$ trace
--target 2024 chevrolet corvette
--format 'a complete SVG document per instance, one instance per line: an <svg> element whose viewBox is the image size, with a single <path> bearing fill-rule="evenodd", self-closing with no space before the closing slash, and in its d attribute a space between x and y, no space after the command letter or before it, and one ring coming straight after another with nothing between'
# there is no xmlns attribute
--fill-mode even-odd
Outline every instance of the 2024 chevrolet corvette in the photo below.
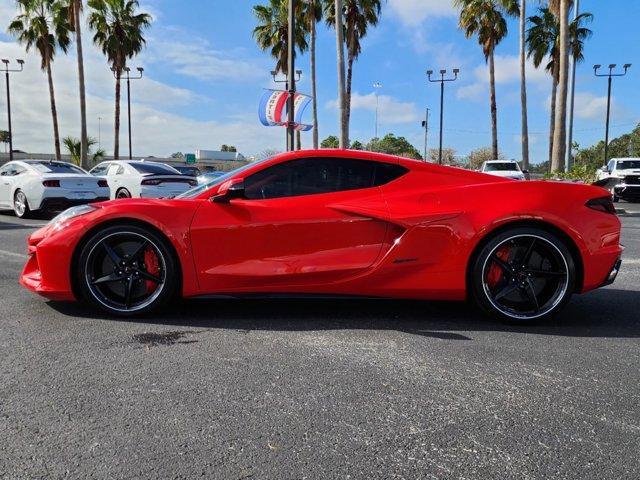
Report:
<svg viewBox="0 0 640 480"><path fill-rule="evenodd" d="M342 150L323 150L288 153L242 167L173 199L124 199L71 208L28 237L29 258L20 279L23 286L53 300L81 300L112 314L129 315L154 310L177 295L185 297L256 294L339 295L417 299L452 300L472 299L484 310L504 320L529 322L551 316L567 303L573 293L583 293L614 281L621 262L620 225L608 191L592 186L551 182L519 182L470 171L379 154Z"/></svg>

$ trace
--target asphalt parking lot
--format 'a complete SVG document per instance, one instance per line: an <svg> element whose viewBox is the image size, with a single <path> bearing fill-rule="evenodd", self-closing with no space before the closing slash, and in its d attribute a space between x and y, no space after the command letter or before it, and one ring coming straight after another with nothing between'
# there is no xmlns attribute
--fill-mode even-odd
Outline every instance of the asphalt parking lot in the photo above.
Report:
<svg viewBox="0 0 640 480"><path fill-rule="evenodd" d="M135 321L105 318L74 305L50 303L25 291L16 281L25 259L25 237L45 220L22 220L0 214L0 478L105 478L367 478L517 478L636 479L640 477L640 204L619 204L629 212L623 218L624 265L615 285L575 298L557 321L534 327L509 327L483 319L471 308L463 304L386 301L193 301L176 304L158 316Z"/></svg>

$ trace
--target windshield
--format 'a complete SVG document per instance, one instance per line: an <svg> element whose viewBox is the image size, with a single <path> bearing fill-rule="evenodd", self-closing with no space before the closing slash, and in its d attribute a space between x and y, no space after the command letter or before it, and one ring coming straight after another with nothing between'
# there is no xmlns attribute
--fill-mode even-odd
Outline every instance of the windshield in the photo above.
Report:
<svg viewBox="0 0 640 480"><path fill-rule="evenodd" d="M617 164L617 169L640 169L640 160L627 160L623 161L618 161Z"/></svg>
<svg viewBox="0 0 640 480"><path fill-rule="evenodd" d="M500 162L498 163L486 163L485 166L484 171L518 171L519 169L515 162Z"/></svg>
<svg viewBox="0 0 640 480"><path fill-rule="evenodd" d="M62 162L51 162L45 161L39 162L29 161L28 164L37 170L42 173L67 174L78 174L85 175L88 173L78 167L74 165Z"/></svg>
<svg viewBox="0 0 640 480"><path fill-rule="evenodd" d="M205 191L215 186L220 184L230 178L232 178L238 174L254 166L263 163L271 158L267 158L256 162L249 163L236 169L213 178L207 177L208 182L187 191L175 197L176 198L193 198Z"/></svg>
<svg viewBox="0 0 640 480"><path fill-rule="evenodd" d="M133 168L140 173L145 174L164 174L173 175L181 173L171 167L167 165L160 164L154 163L130 163L129 165Z"/></svg>

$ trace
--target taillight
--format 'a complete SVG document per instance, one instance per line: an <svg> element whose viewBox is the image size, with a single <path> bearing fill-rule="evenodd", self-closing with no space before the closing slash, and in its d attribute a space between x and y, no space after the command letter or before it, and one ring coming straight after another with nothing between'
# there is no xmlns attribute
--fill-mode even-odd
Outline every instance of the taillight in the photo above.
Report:
<svg viewBox="0 0 640 480"><path fill-rule="evenodd" d="M98 183L98 187L100 187L104 188L108 187L108 182L105 180L99 180Z"/></svg>
<svg viewBox="0 0 640 480"><path fill-rule="evenodd" d="M60 186L60 181L58 180L46 180L42 182L44 187L50 187L59 188Z"/></svg>
<svg viewBox="0 0 640 480"><path fill-rule="evenodd" d="M592 199L586 202L586 206L594 210L600 211L604 213L614 214L616 213L614 204L610 195L605 197L601 197Z"/></svg>
<svg viewBox="0 0 640 480"><path fill-rule="evenodd" d="M159 185L161 182L161 180L160 180L146 179L148 180L144 180L140 183L143 185Z"/></svg>

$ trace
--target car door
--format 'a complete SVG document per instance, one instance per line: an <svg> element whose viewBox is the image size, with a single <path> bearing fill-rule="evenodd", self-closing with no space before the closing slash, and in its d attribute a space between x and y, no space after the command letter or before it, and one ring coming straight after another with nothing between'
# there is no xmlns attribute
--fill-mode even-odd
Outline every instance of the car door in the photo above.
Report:
<svg viewBox="0 0 640 480"><path fill-rule="evenodd" d="M274 165L257 172L245 179L245 198L237 199L225 204L206 202L196 211L191 228L191 239L200 286L206 293L233 290L281 290L303 286L329 284L355 275L371 266L379 256L387 229L388 212L379 187L375 186L375 162L346 159L322 158L310 158L294 160Z"/></svg>
<svg viewBox="0 0 640 480"><path fill-rule="evenodd" d="M10 173L13 169L13 164L8 163L0 168L0 207L11 207L11 201L10 197L11 193L11 182Z"/></svg>

